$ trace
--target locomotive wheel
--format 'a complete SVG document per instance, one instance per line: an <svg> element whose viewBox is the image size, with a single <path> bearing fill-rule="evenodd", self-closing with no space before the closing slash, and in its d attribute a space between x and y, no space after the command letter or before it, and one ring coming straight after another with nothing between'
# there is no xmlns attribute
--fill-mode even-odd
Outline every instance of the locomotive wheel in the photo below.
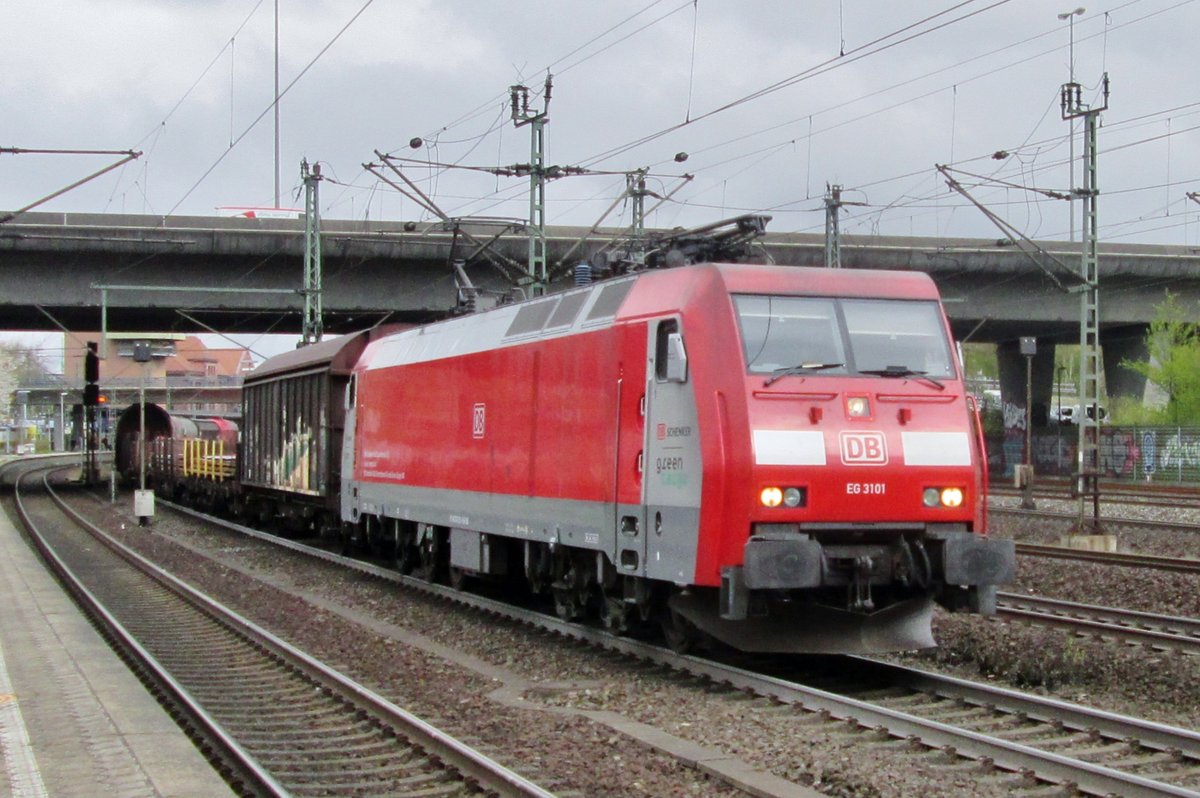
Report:
<svg viewBox="0 0 1200 798"><path fill-rule="evenodd" d="M543 544L534 544L531 558L525 570L525 575L531 594L540 595L545 593L549 587L552 580L549 564L549 554L544 551Z"/></svg>
<svg viewBox="0 0 1200 798"><path fill-rule="evenodd" d="M418 549L418 564L412 574L425 581L430 582L436 581L436 567L437 561L436 542L422 542Z"/></svg>
<svg viewBox="0 0 1200 798"><path fill-rule="evenodd" d="M569 588L552 588L554 599L554 604L556 615L561 619L565 621L573 621L578 619L583 615L582 608L576 603L573 590Z"/></svg>
<svg viewBox="0 0 1200 798"><path fill-rule="evenodd" d="M390 523L392 524L392 541L391 545L393 566L403 575L411 575L420 562L419 550L416 545L416 538L413 526L393 519Z"/></svg>
<svg viewBox="0 0 1200 798"><path fill-rule="evenodd" d="M630 607L619 594L615 596L606 594L601 597L600 617L605 629L612 633L620 635L628 633L630 629Z"/></svg>
<svg viewBox="0 0 1200 798"><path fill-rule="evenodd" d="M590 599L594 596L595 580L588 578L591 573L587 568L587 564L570 551L560 550L555 563L556 578L550 587L554 600L556 615L567 622L580 619L586 614Z"/></svg>
<svg viewBox="0 0 1200 798"><path fill-rule="evenodd" d="M429 526L420 535L420 541L418 545L419 557L419 566L414 570L414 575L428 582L438 582L446 571L445 561L449 543L444 538L443 532L436 527Z"/></svg>
<svg viewBox="0 0 1200 798"><path fill-rule="evenodd" d="M416 546L407 541L397 546L395 561L395 566L400 573L404 575L408 575L413 574L420 562L420 553Z"/></svg>
<svg viewBox="0 0 1200 798"><path fill-rule="evenodd" d="M660 619L660 623L664 638L669 648L677 654L687 654L695 651L702 637L702 633L689 621L681 615L673 610L667 609Z"/></svg>
<svg viewBox="0 0 1200 798"><path fill-rule="evenodd" d="M471 576L468 572L461 568L451 566L449 570L449 585L456 590L463 590L469 583Z"/></svg>

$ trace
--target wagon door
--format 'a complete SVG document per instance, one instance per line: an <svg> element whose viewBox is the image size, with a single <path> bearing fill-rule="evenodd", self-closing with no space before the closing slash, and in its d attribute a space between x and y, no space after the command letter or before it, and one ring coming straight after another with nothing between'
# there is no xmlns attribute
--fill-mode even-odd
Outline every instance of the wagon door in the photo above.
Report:
<svg viewBox="0 0 1200 798"><path fill-rule="evenodd" d="M646 395L646 432L643 483L644 499L643 534L645 574L651 578L683 583L694 581L702 475L700 435L694 385L689 376L685 334L679 318L667 318L650 325L648 346L650 362Z"/></svg>

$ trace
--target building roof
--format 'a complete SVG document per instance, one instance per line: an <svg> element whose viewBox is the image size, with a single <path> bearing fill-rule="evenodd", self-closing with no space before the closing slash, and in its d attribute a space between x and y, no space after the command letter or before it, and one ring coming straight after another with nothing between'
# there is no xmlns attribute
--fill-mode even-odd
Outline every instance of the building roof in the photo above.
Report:
<svg viewBox="0 0 1200 798"><path fill-rule="evenodd" d="M129 348L131 340L148 340L156 343L153 348L156 354L148 365L147 376L160 378L164 375L198 377L242 377L252 369L253 361L247 349L235 347L225 348L208 348L198 336L179 334L109 334L106 350L100 364L101 384L111 380L137 379L142 375L143 369L130 356ZM64 356L64 374L72 378L80 378L83 373L83 341L100 341L99 333L76 335L80 343L76 346L68 346ZM172 350L173 354L162 357L165 352ZM160 348L157 344L165 342L167 346Z"/></svg>
<svg viewBox="0 0 1200 798"><path fill-rule="evenodd" d="M210 364L216 376L242 376L250 371L253 365L249 352L243 348L231 348L209 349L197 336L188 336L176 344L175 354L164 359L164 369L168 375L204 375L210 373Z"/></svg>

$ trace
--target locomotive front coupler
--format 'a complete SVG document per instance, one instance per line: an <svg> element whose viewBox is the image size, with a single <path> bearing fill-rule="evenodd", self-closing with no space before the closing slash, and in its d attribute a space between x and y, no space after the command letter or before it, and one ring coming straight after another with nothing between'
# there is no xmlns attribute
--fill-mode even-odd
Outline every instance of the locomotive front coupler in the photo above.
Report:
<svg viewBox="0 0 1200 798"><path fill-rule="evenodd" d="M871 575L874 563L871 557L867 555L861 555L855 558L850 587L850 595L848 605L852 611L870 612L875 608L871 595Z"/></svg>

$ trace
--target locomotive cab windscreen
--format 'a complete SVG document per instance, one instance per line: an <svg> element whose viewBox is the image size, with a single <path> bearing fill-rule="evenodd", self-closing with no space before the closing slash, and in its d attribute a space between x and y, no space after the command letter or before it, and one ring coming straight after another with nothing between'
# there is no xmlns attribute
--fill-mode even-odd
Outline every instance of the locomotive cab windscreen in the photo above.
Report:
<svg viewBox="0 0 1200 798"><path fill-rule="evenodd" d="M748 372L773 376L784 372L819 372L827 374L869 374L887 376L917 375L937 379L953 379L956 374L938 303L929 301L782 296L741 295L734 298Z"/></svg>

